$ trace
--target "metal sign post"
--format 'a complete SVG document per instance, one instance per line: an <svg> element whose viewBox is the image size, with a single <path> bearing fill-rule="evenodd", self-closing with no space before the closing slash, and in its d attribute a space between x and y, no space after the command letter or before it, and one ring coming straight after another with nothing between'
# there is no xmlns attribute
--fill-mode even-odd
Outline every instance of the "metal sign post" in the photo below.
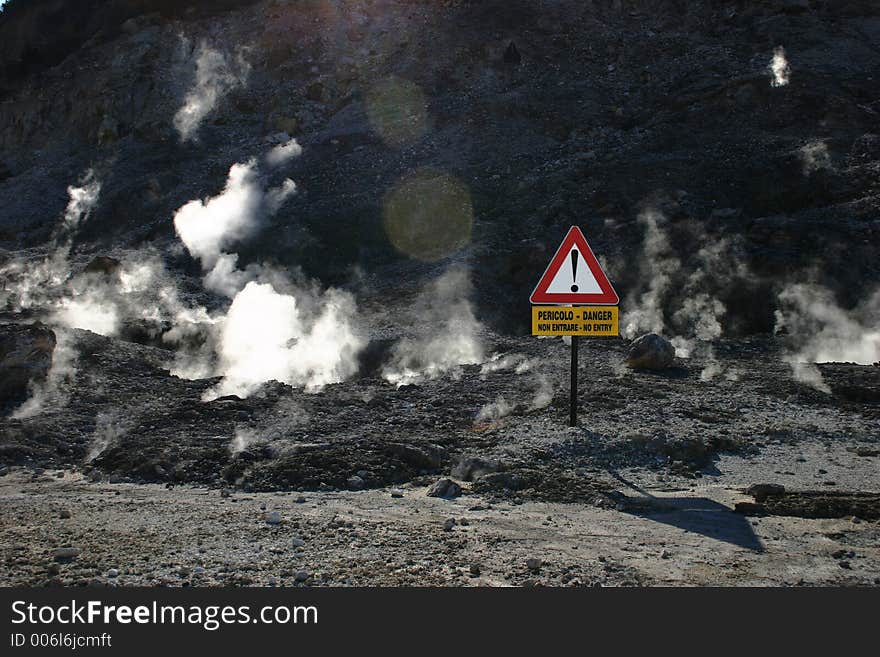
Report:
<svg viewBox="0 0 880 657"><path fill-rule="evenodd" d="M578 348L579 336L574 334L571 338L571 370L570 393L570 418L569 427L577 427L577 399L578 377Z"/></svg>

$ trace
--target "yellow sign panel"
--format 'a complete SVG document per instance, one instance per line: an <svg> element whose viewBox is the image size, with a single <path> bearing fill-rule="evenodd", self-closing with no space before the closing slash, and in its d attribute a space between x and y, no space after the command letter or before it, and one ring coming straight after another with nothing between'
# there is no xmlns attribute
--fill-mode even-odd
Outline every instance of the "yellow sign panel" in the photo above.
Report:
<svg viewBox="0 0 880 657"><path fill-rule="evenodd" d="M617 306L532 306L532 335L553 336L577 336L596 337L619 336L618 310Z"/></svg>

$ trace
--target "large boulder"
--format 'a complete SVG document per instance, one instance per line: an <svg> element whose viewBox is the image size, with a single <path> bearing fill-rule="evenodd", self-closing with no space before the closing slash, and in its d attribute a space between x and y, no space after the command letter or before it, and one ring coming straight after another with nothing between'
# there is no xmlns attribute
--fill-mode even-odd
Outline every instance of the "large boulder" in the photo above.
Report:
<svg viewBox="0 0 880 657"><path fill-rule="evenodd" d="M649 333L634 340L627 351L626 360L626 366L635 369L658 370L669 368L673 364L675 356L675 350L672 344L666 339L656 333Z"/></svg>
<svg viewBox="0 0 880 657"><path fill-rule="evenodd" d="M0 403L21 400L27 397L29 382L43 380L51 369L53 351L56 345L56 337L53 331L42 323L38 322L31 325L6 324L0 326Z"/></svg>
<svg viewBox="0 0 880 657"><path fill-rule="evenodd" d="M448 478L442 478L433 484L426 493L428 497L436 497L450 499L457 497L461 494L461 487L455 482Z"/></svg>

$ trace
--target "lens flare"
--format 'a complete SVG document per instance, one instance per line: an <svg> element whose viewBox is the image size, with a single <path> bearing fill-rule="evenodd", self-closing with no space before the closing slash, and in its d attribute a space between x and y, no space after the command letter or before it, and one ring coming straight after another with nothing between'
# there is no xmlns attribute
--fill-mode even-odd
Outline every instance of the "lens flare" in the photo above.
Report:
<svg viewBox="0 0 880 657"><path fill-rule="evenodd" d="M454 253L470 243L473 221L473 209L469 191L461 181L445 173L428 167L417 170L403 179L383 199L383 222L388 238L397 250L413 258L424 261L437 261Z"/></svg>
<svg viewBox="0 0 880 657"><path fill-rule="evenodd" d="M429 124L426 98L419 87L410 81L395 77L390 77L382 80L372 87L367 94L366 99L367 114L372 128L388 145L397 148L403 147L417 141L428 130Z"/></svg>

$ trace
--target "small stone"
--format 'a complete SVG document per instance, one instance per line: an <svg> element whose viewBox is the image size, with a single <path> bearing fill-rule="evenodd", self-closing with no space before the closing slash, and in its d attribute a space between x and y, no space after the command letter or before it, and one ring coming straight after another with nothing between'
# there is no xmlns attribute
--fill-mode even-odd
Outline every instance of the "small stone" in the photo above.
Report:
<svg viewBox="0 0 880 657"><path fill-rule="evenodd" d="M308 571L302 570L296 573L294 578L296 582L303 582L307 581L310 577L310 573Z"/></svg>
<svg viewBox="0 0 880 657"><path fill-rule="evenodd" d="M57 563L51 563L47 568L47 573L50 575L57 575L60 573L61 569L60 565Z"/></svg>
<svg viewBox="0 0 880 657"><path fill-rule="evenodd" d="M282 517L280 513L276 511L273 511L266 514L265 519L266 522L271 525L277 525L282 523Z"/></svg>
<svg viewBox="0 0 880 657"><path fill-rule="evenodd" d="M391 498L398 499L402 498L404 497L402 492L398 491L392 491L391 494Z"/></svg>
<svg viewBox="0 0 880 657"><path fill-rule="evenodd" d="M769 496L777 496L785 493L785 487L778 484L755 484L749 487L745 492L755 498L755 501L759 503L764 501Z"/></svg>
<svg viewBox="0 0 880 657"><path fill-rule="evenodd" d="M70 519L71 517L71 512L67 509L62 509L59 513L59 518L62 519Z"/></svg>
<svg viewBox="0 0 880 657"><path fill-rule="evenodd" d="M454 518L450 518L446 520L445 521L443 525L443 531L450 532L456 524L456 520Z"/></svg>
<svg viewBox="0 0 880 657"><path fill-rule="evenodd" d="M267 581L268 586L272 587L276 586L278 582L276 577L272 576L270 576Z"/></svg>
<svg viewBox="0 0 880 657"><path fill-rule="evenodd" d="M365 482L363 478L357 475L348 478L346 482L348 488L353 491L359 491L365 489Z"/></svg>
<svg viewBox="0 0 880 657"><path fill-rule="evenodd" d="M298 496L295 502L299 504L306 503L306 498L303 496Z"/></svg>
<svg viewBox="0 0 880 657"><path fill-rule="evenodd" d="M839 566L844 569L849 570L853 569L852 568L852 564L848 561L843 560L839 562Z"/></svg>
<svg viewBox="0 0 880 657"><path fill-rule="evenodd" d="M667 550L665 549L661 551L660 556L661 559L668 559L671 557L671 553Z"/></svg>
<svg viewBox="0 0 880 657"><path fill-rule="evenodd" d="M529 570L534 571L539 571L542 565L542 560L535 558L529 558L526 562L526 566Z"/></svg>
<svg viewBox="0 0 880 657"><path fill-rule="evenodd" d="M205 569L201 566L195 566L192 571L194 576L200 576L204 574L205 573Z"/></svg>
<svg viewBox="0 0 880 657"><path fill-rule="evenodd" d="M119 572L117 568L112 568L108 570L107 575L108 578L115 578L119 576Z"/></svg>
<svg viewBox="0 0 880 657"><path fill-rule="evenodd" d="M292 539L292 544L294 548L299 548L304 546L305 545L305 541L300 538L296 537Z"/></svg>
<svg viewBox="0 0 880 657"><path fill-rule="evenodd" d="M76 558L81 552L80 548L72 547L62 547L54 550L53 554L53 558L57 561L63 560L72 559Z"/></svg>
<svg viewBox="0 0 880 657"><path fill-rule="evenodd" d="M851 522L854 524L859 524L862 522L860 518L856 516L854 516L851 518Z"/></svg>
<svg viewBox="0 0 880 657"><path fill-rule="evenodd" d="M472 564L469 569L470 574L475 577L479 576L481 574L481 570L479 565L477 564Z"/></svg>

